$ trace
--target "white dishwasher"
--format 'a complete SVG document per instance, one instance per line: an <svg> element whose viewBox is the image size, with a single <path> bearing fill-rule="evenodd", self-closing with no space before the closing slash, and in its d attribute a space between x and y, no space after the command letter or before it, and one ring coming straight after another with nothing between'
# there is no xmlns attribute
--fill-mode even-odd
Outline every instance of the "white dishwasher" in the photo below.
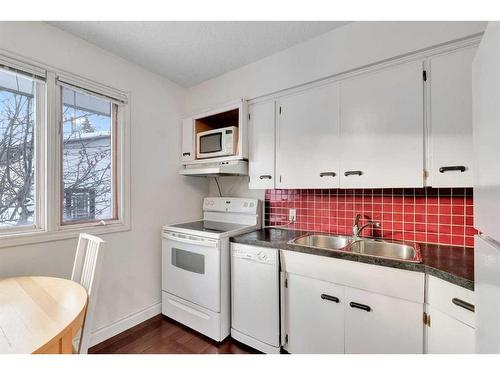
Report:
<svg viewBox="0 0 500 375"><path fill-rule="evenodd" d="M279 291L280 287L279 278L279 253L277 249L257 247L242 244L232 243L231 251L231 336L238 341L265 353L280 353L280 328Z"/></svg>

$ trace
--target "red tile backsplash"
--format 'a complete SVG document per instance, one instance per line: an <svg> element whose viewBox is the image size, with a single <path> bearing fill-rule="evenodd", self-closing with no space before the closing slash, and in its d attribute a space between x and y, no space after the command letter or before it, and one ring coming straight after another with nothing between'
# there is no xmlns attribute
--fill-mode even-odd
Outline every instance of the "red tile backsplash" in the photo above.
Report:
<svg viewBox="0 0 500 375"><path fill-rule="evenodd" d="M265 225L283 225L287 223L289 209L295 208L297 213L296 222L286 226L290 228L341 234L351 234L354 217L358 213L363 216L363 224L367 219L381 222L380 228L366 228L362 235L387 239L472 247L474 231L472 217L473 199L472 188L420 188L416 189L285 189L265 190Z"/></svg>

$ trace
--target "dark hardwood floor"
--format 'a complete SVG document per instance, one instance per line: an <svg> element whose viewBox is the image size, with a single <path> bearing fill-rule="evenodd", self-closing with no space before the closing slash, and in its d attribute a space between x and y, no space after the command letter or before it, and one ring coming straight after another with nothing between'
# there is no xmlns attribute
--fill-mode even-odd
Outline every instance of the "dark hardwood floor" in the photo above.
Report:
<svg viewBox="0 0 500 375"><path fill-rule="evenodd" d="M259 352L247 346L236 341L229 337L220 344L187 327L180 324L160 314L125 331L89 349L89 354L139 354L143 353L152 354L240 354L260 353Z"/></svg>

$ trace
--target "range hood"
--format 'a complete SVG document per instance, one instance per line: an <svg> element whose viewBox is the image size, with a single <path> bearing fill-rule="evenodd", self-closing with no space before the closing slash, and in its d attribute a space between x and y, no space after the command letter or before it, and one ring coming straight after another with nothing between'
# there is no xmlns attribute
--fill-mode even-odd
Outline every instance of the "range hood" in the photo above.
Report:
<svg viewBox="0 0 500 375"><path fill-rule="evenodd" d="M220 176L243 175L248 175L248 161L242 160L232 160L228 161L210 162L204 163L183 165L181 170L179 171L180 175L206 177L204 176Z"/></svg>

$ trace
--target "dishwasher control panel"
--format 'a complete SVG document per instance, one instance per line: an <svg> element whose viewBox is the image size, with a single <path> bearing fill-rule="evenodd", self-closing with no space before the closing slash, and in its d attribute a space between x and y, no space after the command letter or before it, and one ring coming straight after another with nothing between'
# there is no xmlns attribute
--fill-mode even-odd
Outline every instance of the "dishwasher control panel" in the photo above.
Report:
<svg viewBox="0 0 500 375"><path fill-rule="evenodd" d="M236 258L245 259L261 263L272 264L277 264L278 258L278 250L274 249L260 248L238 244L238 246L232 246L232 256Z"/></svg>

